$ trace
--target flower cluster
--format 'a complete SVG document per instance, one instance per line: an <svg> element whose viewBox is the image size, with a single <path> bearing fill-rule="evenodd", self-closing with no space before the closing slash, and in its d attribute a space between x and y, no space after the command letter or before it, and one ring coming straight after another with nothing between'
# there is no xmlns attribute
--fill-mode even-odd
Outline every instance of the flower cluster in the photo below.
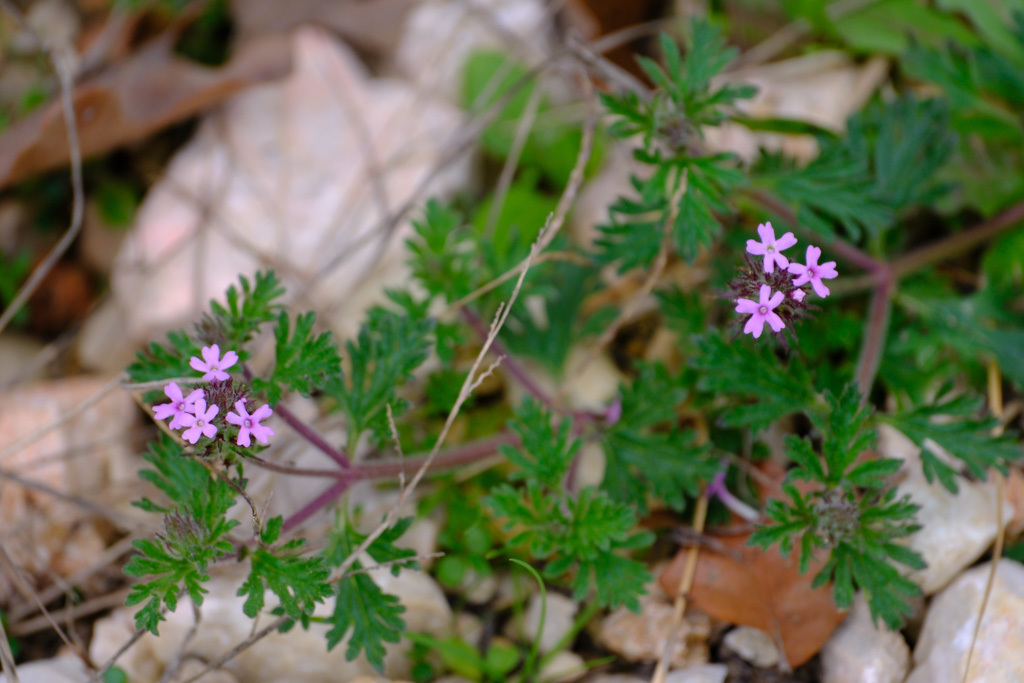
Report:
<svg viewBox="0 0 1024 683"><path fill-rule="evenodd" d="M758 226L759 241L748 239L746 252L750 255L763 257L763 263L757 263L747 256L747 268L729 285L732 291L730 297L736 304L735 311L750 316L742 331L759 339L766 323L775 334L785 328L787 323L803 315L808 306L805 287L808 283L818 297L825 298L831 293L822 280L838 277L834 260L820 265L821 249L815 246L807 246L805 264L790 261L782 252L796 245L797 240L791 231L776 239L773 227L769 221Z"/></svg>
<svg viewBox="0 0 1024 683"><path fill-rule="evenodd" d="M222 358L218 344L201 349L202 359L193 356L190 361L191 368L203 373L202 379L212 382L210 395L202 388L197 388L186 396L177 383L171 382L163 389L170 402L153 407L156 419L172 418L168 426L172 429L185 428L182 437L192 444L196 444L202 436L212 438L220 431L215 421L221 410L220 402L230 405L231 392L222 390L230 385L230 375L225 371L239 361L235 351L227 351ZM259 423L273 415L269 405L262 405L250 414L246 409L247 398L240 396L233 400L234 412L226 412L224 420L239 429L236 442L238 446L249 447L253 436L260 443L266 445L275 430Z"/></svg>

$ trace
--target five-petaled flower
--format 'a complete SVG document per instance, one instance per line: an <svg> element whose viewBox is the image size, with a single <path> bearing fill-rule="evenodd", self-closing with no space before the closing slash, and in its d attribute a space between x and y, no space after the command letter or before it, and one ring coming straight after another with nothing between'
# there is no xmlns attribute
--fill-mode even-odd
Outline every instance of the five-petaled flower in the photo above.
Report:
<svg viewBox="0 0 1024 683"><path fill-rule="evenodd" d="M742 332L751 334L755 338L759 338L763 330L766 321L773 331L778 332L786 326L783 320L773 311L783 300L785 295L781 292L776 292L772 297L770 285L764 284L760 287L759 295L760 301L756 302L743 298L737 300L736 312L743 313L751 315Z"/></svg>
<svg viewBox="0 0 1024 683"><path fill-rule="evenodd" d="M188 396L184 396L181 388L176 383L172 382L165 387L164 392L172 402L153 406L156 419L164 419L172 417L169 427L174 430L185 425L180 418L192 413L193 407L197 400L202 399L204 395L203 389L197 389L191 392Z"/></svg>
<svg viewBox="0 0 1024 683"><path fill-rule="evenodd" d="M237 446L249 447L251 443L250 434L256 438L261 444L267 444L269 437L274 435L274 430L258 423L271 416L272 410L269 405L262 405L250 415L246 412L244 400L240 400L235 403L236 412L228 412L225 419L230 423L236 425L240 428L237 442Z"/></svg>
<svg viewBox="0 0 1024 683"><path fill-rule="evenodd" d="M792 232L787 232L776 241L774 230L770 222L759 225L757 229L761 239L761 243L751 239L747 240L747 252L753 255L764 255L764 272L772 274L776 261L784 271L789 265L789 260L780 252L795 245L797 241Z"/></svg>
<svg viewBox="0 0 1024 683"><path fill-rule="evenodd" d="M818 263L821 253L820 247L808 246L806 253L806 265L795 263L789 265L788 272L798 276L793 282L794 286L799 287L809 282L818 296L824 298L828 296L830 291L821 279L832 279L838 276L835 266L835 260L819 265Z"/></svg>
<svg viewBox="0 0 1024 683"><path fill-rule="evenodd" d="M201 379L208 380L218 380L223 381L229 379L229 374L223 371L233 366L238 360L238 356L234 350L227 351L221 359L218 344L201 348L202 360L193 356L190 360L190 364L193 369L205 373Z"/></svg>
<svg viewBox="0 0 1024 683"><path fill-rule="evenodd" d="M212 438L219 429L211 423L220 407L212 404L208 409L204 398L199 398L193 406L193 414L184 414L180 416L181 425L189 428L182 435L184 439L193 444L197 443L201 435Z"/></svg>

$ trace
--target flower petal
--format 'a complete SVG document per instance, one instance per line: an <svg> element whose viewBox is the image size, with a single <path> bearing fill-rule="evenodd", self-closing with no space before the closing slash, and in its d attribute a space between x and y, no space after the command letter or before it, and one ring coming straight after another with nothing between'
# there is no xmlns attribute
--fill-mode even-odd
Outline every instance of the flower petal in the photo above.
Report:
<svg viewBox="0 0 1024 683"><path fill-rule="evenodd" d="M764 245L752 239L748 239L746 251L753 255L761 255L765 254L766 249Z"/></svg>
<svg viewBox="0 0 1024 683"><path fill-rule="evenodd" d="M780 316L773 312L769 312L765 317L768 323L773 331L778 332L786 326Z"/></svg>
<svg viewBox="0 0 1024 683"><path fill-rule="evenodd" d="M735 312L751 314L756 312L759 307L759 304L749 299L742 298L737 300L737 305L735 309Z"/></svg>
<svg viewBox="0 0 1024 683"><path fill-rule="evenodd" d="M744 333L751 334L755 338L759 338L762 332L765 318L764 316L757 315L753 315L746 324L744 328Z"/></svg>
<svg viewBox="0 0 1024 683"><path fill-rule="evenodd" d="M820 248L813 246L808 246L806 253L806 258L807 266L817 266L818 262L821 252Z"/></svg>
<svg viewBox="0 0 1024 683"><path fill-rule="evenodd" d="M264 404L257 409L252 415L252 419L256 421L261 421L268 418L272 415L273 411L269 405Z"/></svg>
<svg viewBox="0 0 1024 683"><path fill-rule="evenodd" d="M826 285L818 278L811 280L812 286L819 297L826 298L830 293L830 291Z"/></svg>
<svg viewBox="0 0 1024 683"><path fill-rule="evenodd" d="M758 225L757 231L762 240L762 243L766 245L770 244L775 241L775 237L774 230L770 222Z"/></svg>
<svg viewBox="0 0 1024 683"><path fill-rule="evenodd" d="M766 284L761 284L759 292L759 305L767 305L769 301L771 294L771 287Z"/></svg>
<svg viewBox="0 0 1024 683"><path fill-rule="evenodd" d="M777 291L772 297L768 303L769 308L773 309L780 305L783 300L785 295L781 291ZM772 313L771 315L776 315Z"/></svg>
<svg viewBox="0 0 1024 683"><path fill-rule="evenodd" d="M781 251L787 249L793 246L797 243L797 240L792 232L787 232L775 242L776 250Z"/></svg>

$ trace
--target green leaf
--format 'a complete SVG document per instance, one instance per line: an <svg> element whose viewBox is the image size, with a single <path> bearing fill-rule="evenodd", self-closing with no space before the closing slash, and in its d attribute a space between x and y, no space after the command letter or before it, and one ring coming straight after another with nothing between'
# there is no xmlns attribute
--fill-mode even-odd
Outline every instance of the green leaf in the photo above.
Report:
<svg viewBox="0 0 1024 683"><path fill-rule="evenodd" d="M273 320L282 306L277 300L283 295L285 290L273 271L258 271L252 284L244 275L239 278L240 290L233 285L226 291L225 306L215 301L210 302L212 317L225 340L211 339L210 342L226 342L228 347L235 350L245 359L243 346L252 339L262 325Z"/></svg>
<svg viewBox="0 0 1024 683"><path fill-rule="evenodd" d="M328 620L332 628L326 633L328 649L332 649L347 637L346 659L351 661L364 651L368 661L379 671L383 671L384 642L398 643L406 626L400 615L406 610L395 596L387 594L365 573L356 573L364 568L359 560L351 564L350 573L338 582L336 600L332 615ZM355 531L346 519L332 534L324 556L328 565L339 567L366 538ZM399 524L387 531L367 549L377 562L416 554L411 551L398 550L391 545L408 527L411 520L402 520Z"/></svg>
<svg viewBox="0 0 1024 683"><path fill-rule="evenodd" d="M948 454L961 461L974 478L986 479L988 468L995 467L1005 473L1006 463L1020 458L1020 448L1014 435L1006 434L997 437L992 435L992 430L998 423L997 419L979 417L983 403L979 397L945 395L938 398L934 404L918 406L912 410L879 417L903 433L921 448L925 476L930 483L937 476L946 488L955 492L957 488L951 475L953 471L945 462Z"/></svg>
<svg viewBox="0 0 1024 683"><path fill-rule="evenodd" d="M695 497L699 495L701 482L711 480L720 465L708 457L709 446L696 446L693 432L679 430L675 425L677 408L687 398L687 393L661 365L645 366L631 384L624 388L621 401L622 413L620 419L605 431L601 441L605 454L605 474L601 485L614 499L634 505L642 514L646 513L649 494L653 495L679 511L685 506L685 496Z"/></svg>
<svg viewBox="0 0 1024 683"><path fill-rule="evenodd" d="M855 50L867 53L883 53L896 56L902 53L908 48L908 35L912 35L919 41L938 45L950 40L966 45L973 45L978 39L955 18L939 12L913 0L880 0L868 4L858 11L851 12L835 20L834 27L841 37Z"/></svg>
<svg viewBox="0 0 1024 683"><path fill-rule="evenodd" d="M767 344L752 345L742 340L728 342L716 335L709 335L698 341L699 355L694 361L700 374L697 386L701 391L708 392L718 400L728 397L732 399L729 403L740 403L725 408L721 418L726 425L748 426L755 431L763 431L774 421L792 413L808 410L818 402L809 372L794 356L787 366L782 365Z"/></svg>
<svg viewBox="0 0 1024 683"><path fill-rule="evenodd" d="M544 405L529 396L522 403L514 418L509 424L510 428L521 437L520 447L502 446L500 450L510 461L522 469L510 475L513 480L530 478L534 479L542 486L554 489L559 487L581 445L571 434L571 420L563 419L556 428L552 423L550 414Z"/></svg>
<svg viewBox="0 0 1024 683"><path fill-rule="evenodd" d="M326 389L337 401L348 416L350 439L356 438L367 428L374 427L379 436L387 434L385 419L387 404L397 405L396 389L412 377L412 372L426 360L430 347L430 337L434 324L430 319L414 319L379 308L370 311L369 320L361 327L356 341L347 342L347 354L351 364L350 372L346 378L332 378Z"/></svg>
<svg viewBox="0 0 1024 683"><path fill-rule="evenodd" d="M319 556L301 557L297 550L302 546L301 542L287 544L281 548L257 547L249 553L251 568L249 575L236 595L247 596L242 610L248 617L255 618L264 608L264 596L267 589L271 590L278 598L280 606L289 618L299 621L312 613L317 604L333 593L333 589L326 581L330 572L325 565L324 558ZM270 528L269 537L273 537L281 529L278 521L274 528Z"/></svg>
<svg viewBox="0 0 1024 683"><path fill-rule="evenodd" d="M209 580L208 566L235 550L227 535L239 522L225 518L226 512L234 503L236 492L227 482L213 476L201 464L186 456L170 437L163 435L143 458L157 469L141 471L140 477L156 485L171 501L162 506L144 498L137 506L152 512L164 514L164 531L153 540L141 539L132 542L140 554L131 558L123 570L128 576L153 578L133 585L125 604L130 606L146 601L146 605L136 614L136 626L157 633L163 607L174 612L179 594L187 593L196 605L202 604L205 589L201 585Z"/></svg>
<svg viewBox="0 0 1024 683"><path fill-rule="evenodd" d="M312 311L299 315L295 320L294 332L290 328L289 314L282 312L278 316L275 332L276 345L275 350L276 362L270 380L254 379L252 385L258 391L265 391L270 405L274 406L281 400L285 387L308 397L314 390L325 386L332 381L339 381L341 373L340 360L330 330L315 336L313 329L315 315Z"/></svg>
<svg viewBox="0 0 1024 683"><path fill-rule="evenodd" d="M190 357L200 355L200 348L184 331L172 331L167 334L167 344L151 342L147 350L136 353L136 360L125 368L132 383L142 383L163 380L167 378L193 376L197 374L190 366Z"/></svg>
<svg viewBox="0 0 1024 683"><path fill-rule="evenodd" d="M852 239L859 240L862 234L879 235L894 224L899 214L914 206L933 202L949 189L938 181L938 175L949 159L954 144L948 108L942 100L918 100L908 96L883 104L875 104L850 119L846 138L819 138L820 152L818 157L802 168L778 154L765 153L753 170L755 182L796 207L799 221L827 238L834 234L834 224L838 223ZM780 215L779 222L785 226L785 220Z"/></svg>
<svg viewBox="0 0 1024 683"><path fill-rule="evenodd" d="M432 198L427 204L422 219L413 221L415 236L406 242L411 255L409 261L413 275L432 297L437 295L447 301L455 301L470 293L474 287L473 258L474 242L469 231L464 229L464 220L462 214Z"/></svg>

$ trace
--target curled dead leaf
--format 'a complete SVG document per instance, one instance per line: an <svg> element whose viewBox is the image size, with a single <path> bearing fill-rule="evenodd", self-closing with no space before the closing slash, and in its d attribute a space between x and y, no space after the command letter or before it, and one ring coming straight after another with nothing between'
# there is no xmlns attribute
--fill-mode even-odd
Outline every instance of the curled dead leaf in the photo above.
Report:
<svg viewBox="0 0 1024 683"><path fill-rule="evenodd" d="M715 618L735 624L757 628L769 634L784 653L790 666L796 667L806 662L822 648L845 617L845 613L835 607L830 585L812 590L811 583L822 563L812 561L808 574L800 575L797 557L783 558L775 548L766 552L746 545L747 535L721 538L722 552L701 548L693 585L688 597L694 606ZM659 578L660 585L671 595L677 592L689 549L683 548Z"/></svg>
<svg viewBox="0 0 1024 683"><path fill-rule="evenodd" d="M244 42L223 67L209 68L176 55L173 50L174 35L166 34L148 44L136 53L78 85L73 94L73 103L83 157L93 156L143 138L172 123L183 120L219 103L232 94L256 84L281 78L290 71L290 38L286 35L271 35ZM0 188L32 174L68 164L69 154L61 103L55 100L9 128L0 138Z"/></svg>

